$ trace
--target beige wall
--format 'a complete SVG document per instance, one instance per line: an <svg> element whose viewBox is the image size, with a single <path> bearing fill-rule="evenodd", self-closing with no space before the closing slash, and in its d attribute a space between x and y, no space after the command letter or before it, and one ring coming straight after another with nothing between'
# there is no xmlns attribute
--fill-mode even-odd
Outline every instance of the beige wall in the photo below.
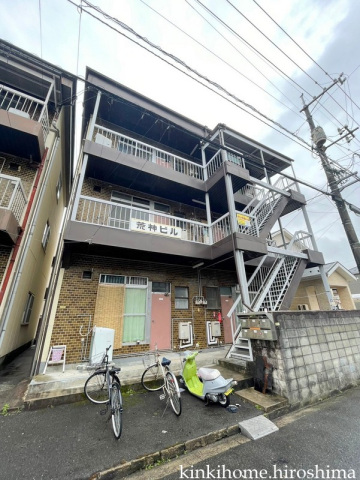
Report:
<svg viewBox="0 0 360 480"><path fill-rule="evenodd" d="M41 175L40 183L36 190L32 209L29 216L5 296L1 308L0 315L7 314L6 331L0 349L0 358L10 352L33 340L36 333L39 318L43 308L45 291L50 277L52 260L56 250L60 228L65 207L64 202L63 189L59 200L56 199L56 187L62 167L61 142L58 143L58 147L52 157L52 152L56 137L54 132L49 133L46 143L49 150ZM36 174L38 170L25 165L20 172L24 177L29 168L32 174L22 179L26 187L27 195L31 194ZM34 294L35 298L29 325L21 325L21 323L29 292ZM42 241L45 225L48 220L52 231L45 252L42 246ZM63 175L63 184L65 180Z"/></svg>
<svg viewBox="0 0 360 480"><path fill-rule="evenodd" d="M300 284L293 299L290 310L298 310L298 305L308 305L308 309L316 311L319 310L329 310L330 308L322 281L320 278L314 278L312 279L303 279ZM347 310L354 310L355 306L347 281L342 275L335 271L328 279L330 288L335 288L337 289L341 304L341 308Z"/></svg>

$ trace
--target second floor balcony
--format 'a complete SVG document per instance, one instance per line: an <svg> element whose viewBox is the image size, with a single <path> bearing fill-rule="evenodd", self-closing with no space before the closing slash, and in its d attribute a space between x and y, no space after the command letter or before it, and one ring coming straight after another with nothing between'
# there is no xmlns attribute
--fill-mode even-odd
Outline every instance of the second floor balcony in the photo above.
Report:
<svg viewBox="0 0 360 480"><path fill-rule="evenodd" d="M0 174L0 231L1 241L7 244L15 243L21 227L21 222L27 201L25 192L21 182L18 178Z"/></svg>
<svg viewBox="0 0 360 480"><path fill-rule="evenodd" d="M130 206L111 201L97 199L82 194L78 199L68 228L67 239L83 242L117 246L133 249L143 249L188 256L201 256L205 258L217 258L232 251L234 246L229 212L210 223L196 221L152 210ZM248 252L251 258L267 253L267 239L259 239L261 227L256 216L242 211L237 211L237 230L235 234L236 247ZM300 253L298 249L294 254Z"/></svg>

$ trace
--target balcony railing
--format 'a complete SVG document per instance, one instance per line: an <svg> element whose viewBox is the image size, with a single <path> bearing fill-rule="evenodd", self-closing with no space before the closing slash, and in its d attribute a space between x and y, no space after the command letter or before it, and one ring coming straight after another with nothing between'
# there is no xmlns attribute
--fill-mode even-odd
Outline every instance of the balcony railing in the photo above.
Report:
<svg viewBox="0 0 360 480"><path fill-rule="evenodd" d="M203 166L147 144L101 126L95 124L92 141L103 145L151 162L155 163L161 167L168 168L180 173L200 180L204 180L204 168ZM223 163L220 149L209 161L206 166L208 179L220 168ZM227 160L240 166L245 168L244 158L232 152L227 152Z"/></svg>
<svg viewBox="0 0 360 480"><path fill-rule="evenodd" d="M11 210L19 224L27 202L25 193L20 180L18 178L0 174L0 208Z"/></svg>
<svg viewBox="0 0 360 480"><path fill-rule="evenodd" d="M203 171L203 167L195 163L172 154L147 144L95 124L93 139L93 141L118 150L124 153L129 154L142 159L150 161L162 167L170 169L188 176L203 180L204 178Z"/></svg>
<svg viewBox="0 0 360 480"><path fill-rule="evenodd" d="M142 233L154 234L170 238L179 239L192 242L206 244L210 244L209 230L208 226L202 223L168 215L159 212L136 208L112 202L99 200L90 197L82 196L80 198L75 220L81 222L106 226L118 229Z"/></svg>
<svg viewBox="0 0 360 480"><path fill-rule="evenodd" d="M21 116L38 122L41 124L44 138L45 141L49 132L49 119L47 105L45 102L36 98L17 91L4 85L0 84L0 108Z"/></svg>

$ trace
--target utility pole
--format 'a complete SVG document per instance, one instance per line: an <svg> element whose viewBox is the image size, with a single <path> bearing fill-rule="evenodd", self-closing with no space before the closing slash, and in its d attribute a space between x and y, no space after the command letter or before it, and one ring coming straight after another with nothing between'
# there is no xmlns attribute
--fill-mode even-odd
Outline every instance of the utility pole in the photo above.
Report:
<svg viewBox="0 0 360 480"><path fill-rule="evenodd" d="M339 182L336 178L334 171L325 152L326 148L324 145L326 141L326 136L323 129L320 126L316 127L309 111L309 105L323 94L321 94L306 106L303 98L304 107L300 112L304 111L311 131L311 136L317 152L320 158L322 166L326 175L332 198L336 205L346 234L359 272L360 270L360 244L353 226L346 206L346 202L343 200L339 186ZM340 81L342 83L341 77L325 90L327 90ZM351 134L353 132L347 132Z"/></svg>

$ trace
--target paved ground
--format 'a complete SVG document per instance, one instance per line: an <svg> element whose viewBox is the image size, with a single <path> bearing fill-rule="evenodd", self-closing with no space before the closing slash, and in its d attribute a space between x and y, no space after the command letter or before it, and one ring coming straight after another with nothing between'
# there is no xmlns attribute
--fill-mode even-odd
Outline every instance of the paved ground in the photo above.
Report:
<svg viewBox="0 0 360 480"><path fill-rule="evenodd" d="M344 392L339 395L305 409L299 410L274 421L280 430L253 442L240 435L234 436L160 466L131 475L128 480L176 480L190 478L220 479L224 478L271 479L331 479L360 478L360 416L359 412L360 386ZM223 465L227 470L227 476L217 475L218 468L222 471ZM104 476L102 480L122 478L115 475L111 477Z"/></svg>
<svg viewBox="0 0 360 480"><path fill-rule="evenodd" d="M182 394L183 411L180 417L176 417L169 406L164 412L164 402L159 399L157 393L138 393L124 398L123 433L119 441L114 438L108 415L100 415L101 408L86 401L31 411L23 411L0 417L1 445L1 477L8 480L32 479L60 479L77 480L89 478L93 474L147 455L166 453L171 446L178 445L233 426L238 433L238 422L243 419L251 418L262 413L250 404L239 401L240 406L235 414L216 404L208 407L201 401L186 392Z"/></svg>

